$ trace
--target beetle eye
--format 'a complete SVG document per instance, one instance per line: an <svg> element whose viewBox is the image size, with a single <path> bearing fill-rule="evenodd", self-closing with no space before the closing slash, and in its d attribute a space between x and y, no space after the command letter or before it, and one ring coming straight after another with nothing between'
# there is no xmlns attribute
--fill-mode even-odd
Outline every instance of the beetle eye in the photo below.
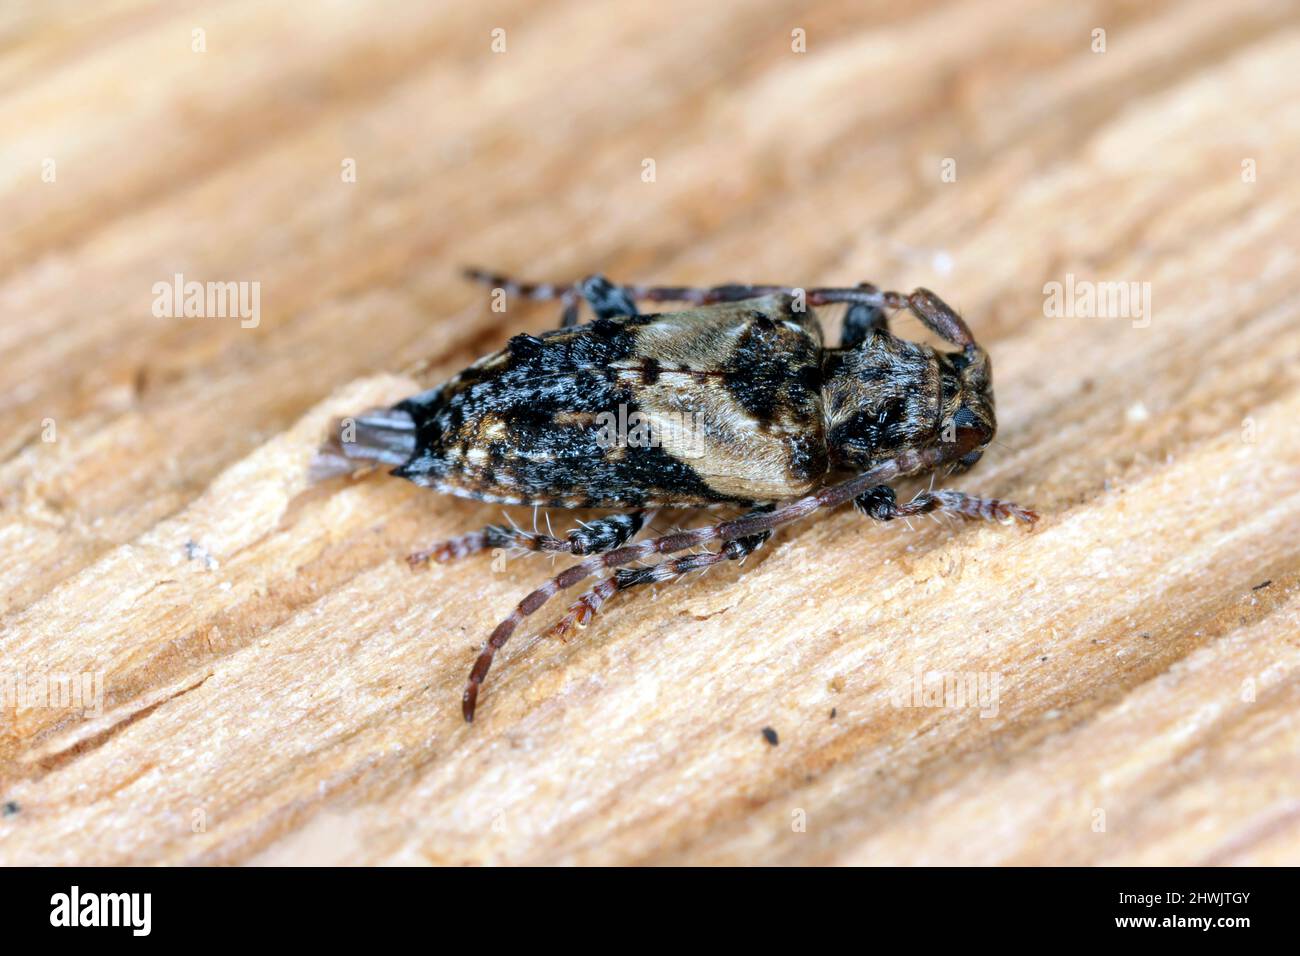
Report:
<svg viewBox="0 0 1300 956"><path fill-rule="evenodd" d="M955 437L958 442L970 442L968 447L985 445L992 437L993 432L989 425L975 415L969 407L962 405L953 415L952 424L956 433Z"/></svg>
<svg viewBox="0 0 1300 956"><path fill-rule="evenodd" d="M953 416L953 423L956 429L963 430L978 427L979 423L973 412L967 406L960 406Z"/></svg>
<svg viewBox="0 0 1300 956"><path fill-rule="evenodd" d="M964 468L972 467L975 464L982 458L983 450L978 450L967 454L958 460L958 465Z"/></svg>

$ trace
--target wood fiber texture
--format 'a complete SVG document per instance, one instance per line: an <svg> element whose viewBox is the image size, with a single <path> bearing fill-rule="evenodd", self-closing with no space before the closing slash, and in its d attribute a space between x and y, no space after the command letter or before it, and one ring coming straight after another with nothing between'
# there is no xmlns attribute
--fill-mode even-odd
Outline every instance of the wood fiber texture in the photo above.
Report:
<svg viewBox="0 0 1300 956"><path fill-rule="evenodd" d="M0 614L0 863L772 863L1300 864L1300 94L1300 7L1286 1L753 3L202 3L6 3L0 21ZM745 565L622 597L568 642L535 638L570 602L555 600L499 654L470 728L458 703L468 667L494 624L553 568L548 557L476 558L411 573L406 552L499 519L503 509L437 496L384 475L309 490L305 466L331 418L397 400L559 316L550 304L491 311L487 293L457 278L466 263L566 281L597 270L624 281L926 285L961 310L995 362L1000 434L978 467L948 485L1037 507L1037 530L919 520L880 525L847 508L784 529ZM155 284L184 280L260 282L260 319L155 317ZM1129 308L1054 308L1050 284L1137 283ZM88 686L80 707L32 697L70 675ZM985 695L912 695L946 681Z"/></svg>

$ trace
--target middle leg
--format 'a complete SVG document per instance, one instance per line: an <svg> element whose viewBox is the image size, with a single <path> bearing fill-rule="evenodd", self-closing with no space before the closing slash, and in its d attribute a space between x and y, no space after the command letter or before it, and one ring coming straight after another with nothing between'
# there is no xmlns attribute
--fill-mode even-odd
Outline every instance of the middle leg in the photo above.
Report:
<svg viewBox="0 0 1300 956"><path fill-rule="evenodd" d="M670 582L693 571L707 568L727 560L743 560L764 544L771 537L772 531L763 532L725 542L718 551L706 551L664 561L643 568L620 568L601 580L572 604L566 615L549 630L550 635L564 637L574 626L585 627L606 602L620 592L642 585ZM768 513L774 509L773 505L755 509L754 514Z"/></svg>
<svg viewBox="0 0 1300 956"><path fill-rule="evenodd" d="M845 349L854 348L861 344L876 331L888 331L888 321L882 306L853 303L847 310L843 319L840 346Z"/></svg>
<svg viewBox="0 0 1300 956"><path fill-rule="evenodd" d="M570 531L563 537L524 531L518 528L494 525L437 543L430 548L412 553L407 560L413 569L431 560L444 562L466 557L487 549L516 547L529 551L570 554L580 556L602 553L620 547L637 534L646 522L649 512L641 511L607 516L587 523Z"/></svg>

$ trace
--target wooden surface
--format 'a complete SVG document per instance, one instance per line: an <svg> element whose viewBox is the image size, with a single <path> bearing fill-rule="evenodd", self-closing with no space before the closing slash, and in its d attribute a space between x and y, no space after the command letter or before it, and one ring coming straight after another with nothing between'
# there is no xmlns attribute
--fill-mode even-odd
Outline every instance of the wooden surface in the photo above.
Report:
<svg viewBox="0 0 1300 956"><path fill-rule="evenodd" d="M722 3L270 4L115 3L13 3L0 14L0 583L0 677L48 688L62 674L103 681L100 712L10 698L0 711L0 863L1300 863L1300 232L1300 8L1289 2ZM490 311L485 295L455 278L466 262L562 280L599 270L630 281L926 284L963 311L996 363L1000 440L955 487L1032 504L1045 516L1036 531L926 521L880 526L847 509L787 529L745 565L619 600L568 644L521 634L497 660L472 729L461 721L458 698L469 665L493 625L552 569L546 558L474 559L412 575L401 559L410 549L500 518L500 509L442 498L384 477L309 492L304 468L328 421L449 375L515 333L554 325L554 307ZM154 317L152 287L179 272L188 280L260 282L261 320ZM1045 285L1074 280L1150 283L1150 318L1045 315ZM906 706L917 672L998 687L991 705Z"/></svg>

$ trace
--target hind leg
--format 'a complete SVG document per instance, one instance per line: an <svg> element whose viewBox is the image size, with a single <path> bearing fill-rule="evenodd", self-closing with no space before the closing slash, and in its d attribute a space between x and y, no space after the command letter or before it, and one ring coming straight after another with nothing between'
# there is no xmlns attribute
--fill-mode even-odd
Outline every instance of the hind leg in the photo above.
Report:
<svg viewBox="0 0 1300 956"><path fill-rule="evenodd" d="M425 550L417 551L406 558L413 569L433 559L439 562L445 562L469 556L487 549L515 547L530 551L571 554L581 556L602 553L622 546L642 528L648 515L647 510L613 515L592 521L570 531L563 538L499 525L490 525L482 529L440 542Z"/></svg>
<svg viewBox="0 0 1300 956"><path fill-rule="evenodd" d="M620 568L642 557L679 550L709 541L722 540L720 551L692 555L662 564L673 566L680 575L728 559L743 557L768 538L772 529L782 522L771 504L760 507L732 521L694 531L676 532L649 542L617 548L601 555L594 555L570 567L529 594L517 604L512 614L494 629L471 669L462 699L462 713L467 722L473 722L479 688L484 681L496 654L523 621L544 605L554 595L596 573L601 568ZM641 575L654 569L642 568L629 571L632 575ZM627 587L650 580L624 579ZM740 532L721 537L726 533L719 528ZM618 581L614 581L612 586L615 592L619 589ZM737 539L749 539L736 545Z"/></svg>
<svg viewBox="0 0 1300 956"><path fill-rule="evenodd" d="M578 283L568 284L522 282L503 275L476 269L466 269L465 274L468 279L503 290L506 294L530 301L560 301L562 305L561 328L568 328L579 323L579 301L585 299L598 319L637 315L637 310L634 302L623 287L615 285L602 275L592 275Z"/></svg>

